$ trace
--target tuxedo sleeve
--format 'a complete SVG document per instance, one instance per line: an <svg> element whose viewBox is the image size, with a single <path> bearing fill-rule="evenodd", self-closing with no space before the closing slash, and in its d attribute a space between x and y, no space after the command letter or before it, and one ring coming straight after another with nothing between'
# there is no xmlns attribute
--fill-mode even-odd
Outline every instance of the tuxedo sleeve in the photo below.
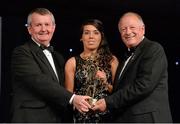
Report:
<svg viewBox="0 0 180 124"><path fill-rule="evenodd" d="M47 67L42 65L39 61L34 55L33 57L32 51L28 50L23 47L18 47L13 51L12 58L12 62L11 67L12 75L13 80L17 83L12 82L12 86L13 84L15 89L20 87L25 89L29 91L28 92L37 97L48 102L58 106L61 107L66 107L69 103L69 101L73 94L69 92L56 81L52 79L51 75L49 75L47 71L46 73L45 71Z"/></svg>

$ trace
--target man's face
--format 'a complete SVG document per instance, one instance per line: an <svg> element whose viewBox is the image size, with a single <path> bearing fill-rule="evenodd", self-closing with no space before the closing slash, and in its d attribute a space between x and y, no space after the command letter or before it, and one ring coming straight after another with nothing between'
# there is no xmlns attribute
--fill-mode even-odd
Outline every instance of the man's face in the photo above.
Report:
<svg viewBox="0 0 180 124"><path fill-rule="evenodd" d="M134 47L136 46L141 42L145 32L145 28L143 23L134 15L132 14L128 14L130 15L125 15L120 21L118 27L121 34L121 37L123 41L128 48Z"/></svg>
<svg viewBox="0 0 180 124"><path fill-rule="evenodd" d="M55 25L52 21L52 20L51 16L47 14L48 15L42 15L35 13L32 14L31 22L30 26L28 28L29 33L35 41L41 44L44 44L46 46L48 45L52 38L53 34L55 30Z"/></svg>

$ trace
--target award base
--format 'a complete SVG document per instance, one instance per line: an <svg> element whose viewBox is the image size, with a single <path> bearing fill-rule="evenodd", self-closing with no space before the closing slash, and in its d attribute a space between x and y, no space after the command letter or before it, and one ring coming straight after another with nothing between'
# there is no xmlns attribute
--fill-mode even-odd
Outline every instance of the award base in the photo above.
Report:
<svg viewBox="0 0 180 124"><path fill-rule="evenodd" d="M89 100L88 98L88 103L92 106L94 106L97 100L98 99L91 98Z"/></svg>

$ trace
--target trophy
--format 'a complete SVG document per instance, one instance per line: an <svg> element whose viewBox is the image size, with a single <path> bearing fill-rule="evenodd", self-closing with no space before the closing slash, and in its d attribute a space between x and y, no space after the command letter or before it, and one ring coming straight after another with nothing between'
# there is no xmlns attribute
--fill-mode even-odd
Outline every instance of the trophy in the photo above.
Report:
<svg viewBox="0 0 180 124"><path fill-rule="evenodd" d="M92 98L91 98L87 100L90 105L93 106L94 106L97 100L98 99Z"/></svg>
<svg viewBox="0 0 180 124"><path fill-rule="evenodd" d="M95 84L93 85L89 85L87 89L86 90L86 95L90 96L92 98L87 99L88 103L92 106L94 106L97 100L95 97L95 95L97 88L96 90L96 85Z"/></svg>
<svg viewBox="0 0 180 124"><path fill-rule="evenodd" d="M96 102L100 97L101 99L101 96L103 92L106 88L101 84L103 84L103 80L100 79L102 78L97 77L96 74L98 70L101 70L99 66L98 66L99 64L97 60L97 56L93 57L88 58L86 62L87 66L86 65L87 71L87 84L88 84L85 91L85 94L91 97L91 98L87 100L91 106L94 106Z"/></svg>

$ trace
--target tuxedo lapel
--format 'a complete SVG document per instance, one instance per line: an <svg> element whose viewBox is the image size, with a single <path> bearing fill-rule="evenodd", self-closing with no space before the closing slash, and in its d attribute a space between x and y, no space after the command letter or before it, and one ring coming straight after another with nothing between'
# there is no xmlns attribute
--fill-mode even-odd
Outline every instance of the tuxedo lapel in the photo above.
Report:
<svg viewBox="0 0 180 124"><path fill-rule="evenodd" d="M54 62L56 69L59 79L59 82L62 86L64 82L64 63L61 62L64 62L64 59L60 60L57 58L59 58L56 53L57 52L53 52L52 54L54 61ZM62 68L62 66L63 66L63 67Z"/></svg>
<svg viewBox="0 0 180 124"><path fill-rule="evenodd" d="M42 51L40 51L37 53L37 57L38 55L39 57L42 61L42 63L43 61L45 65L46 65L53 77L55 79L58 81L58 80L54 71L51 65L45 55Z"/></svg>
<svg viewBox="0 0 180 124"><path fill-rule="evenodd" d="M121 65L120 63L117 69L114 81L114 88L112 89L116 90L119 84L120 78L120 74L123 67L125 63L125 61L122 61Z"/></svg>
<svg viewBox="0 0 180 124"><path fill-rule="evenodd" d="M118 75L117 73L117 77L116 81L117 79L116 83L122 82L121 81L122 79L127 70L128 70L135 60L137 59L141 52L141 47L140 46L136 48L136 51L135 51L127 64L122 73L121 72L121 71L125 63L125 61L123 64L121 68L120 67L118 73L117 71ZM120 74L121 73L121 76Z"/></svg>
<svg viewBox="0 0 180 124"><path fill-rule="evenodd" d="M146 40L148 39L144 38L142 42L137 46L134 53L129 61L126 66L118 80L118 82L120 82L126 72L134 62L139 56L141 53L145 44L146 44Z"/></svg>
<svg viewBox="0 0 180 124"><path fill-rule="evenodd" d="M39 48L37 44L35 44L32 40L30 43L30 48L35 57L37 57L37 59L41 60L42 64L43 62L45 66L43 67L47 68L48 68L48 69L51 74L53 78L54 79L58 81L58 80L55 73L48 60L40 47Z"/></svg>
<svg viewBox="0 0 180 124"><path fill-rule="evenodd" d="M125 73L131 65L136 58L137 55L135 53L133 54L132 55L126 66L121 74L120 78L119 76L119 81L120 81Z"/></svg>

